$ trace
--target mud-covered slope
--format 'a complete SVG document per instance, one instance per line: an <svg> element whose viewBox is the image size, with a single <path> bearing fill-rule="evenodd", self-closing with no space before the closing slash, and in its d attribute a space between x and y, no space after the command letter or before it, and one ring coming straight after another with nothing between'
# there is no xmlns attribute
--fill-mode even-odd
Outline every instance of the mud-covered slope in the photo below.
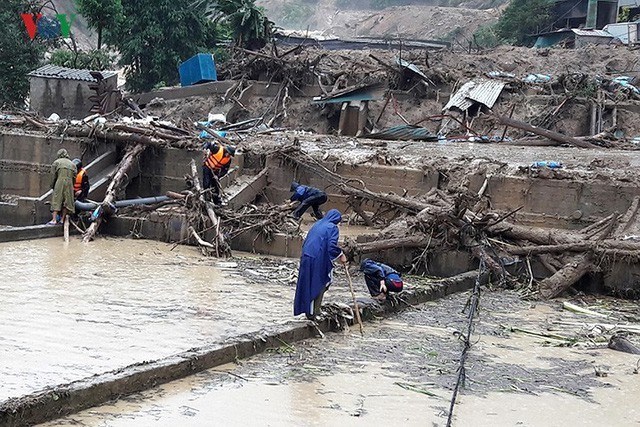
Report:
<svg viewBox="0 0 640 427"><path fill-rule="evenodd" d="M310 2L306 0L261 0L257 2L265 8L269 17L279 26L286 29L320 31L327 35L346 37L364 36L371 37L397 37L427 39L437 39L450 41L461 40L469 36L480 26L495 22L499 15L499 8L505 2L501 0L467 2L438 0L414 2L419 4L389 7L381 10L366 8L358 8L342 4L340 0L322 0L318 2Z"/></svg>

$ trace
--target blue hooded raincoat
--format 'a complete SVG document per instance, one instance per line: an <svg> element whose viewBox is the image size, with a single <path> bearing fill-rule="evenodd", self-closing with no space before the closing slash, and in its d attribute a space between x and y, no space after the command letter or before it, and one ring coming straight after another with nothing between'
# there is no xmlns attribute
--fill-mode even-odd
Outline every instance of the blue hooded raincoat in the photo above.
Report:
<svg viewBox="0 0 640 427"><path fill-rule="evenodd" d="M311 304L330 283L333 266L332 261L339 257L342 252L338 245L339 235L339 230L337 225L342 219L341 213L337 209L332 209L310 229L303 244L294 304L294 316L304 313L313 314Z"/></svg>

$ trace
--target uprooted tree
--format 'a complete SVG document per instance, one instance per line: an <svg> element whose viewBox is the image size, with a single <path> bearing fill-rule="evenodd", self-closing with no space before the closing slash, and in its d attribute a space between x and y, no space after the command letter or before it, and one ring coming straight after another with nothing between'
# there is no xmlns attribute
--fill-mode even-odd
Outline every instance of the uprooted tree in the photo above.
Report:
<svg viewBox="0 0 640 427"><path fill-rule="evenodd" d="M491 272L494 282L516 286L519 282L533 284L534 278L530 263L535 260L548 271L538 284L538 294L544 298L553 298L563 293L587 274L612 268L615 261L640 259L640 243L621 239L629 230L637 228L640 198L636 198L627 212L621 216L616 213L582 229L575 231L548 229L518 224L510 220L519 208L507 213L492 212L482 200L485 186L477 194L464 189L450 194L436 188L419 198L371 192L362 184L347 180L331 171L309 156L293 148L279 153L283 160L294 163L321 176L348 198L348 203L365 223L372 223L372 217L379 219L380 215L367 213L367 204L378 212L385 212L387 228L381 231L377 239L365 242L348 241L347 251L352 258L359 254L371 253L402 247L415 250L418 254L413 265L424 264L427 254L449 250L467 250L480 266ZM509 267L504 261L514 259L520 260Z"/></svg>

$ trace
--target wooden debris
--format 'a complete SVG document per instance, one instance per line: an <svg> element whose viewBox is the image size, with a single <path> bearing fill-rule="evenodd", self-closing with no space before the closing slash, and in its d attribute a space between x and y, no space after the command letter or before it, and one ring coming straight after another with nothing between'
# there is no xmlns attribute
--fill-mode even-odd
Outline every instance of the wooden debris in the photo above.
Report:
<svg viewBox="0 0 640 427"><path fill-rule="evenodd" d="M598 146L582 140L542 128L537 127L521 121L511 118L497 115L493 115L498 121L502 125L519 129L544 137L557 142L560 144L567 144L578 147L585 148L598 148Z"/></svg>
<svg viewBox="0 0 640 427"><path fill-rule="evenodd" d="M120 162L116 171L106 191L105 198L100 207L99 214L92 224L88 227L83 236L83 242L90 242L95 236L104 217L105 212L109 212L113 203L119 193L127 183L129 172L136 164L141 153L146 149L146 145L142 144L130 145L126 153Z"/></svg>
<svg viewBox="0 0 640 427"><path fill-rule="evenodd" d="M220 227L220 221L214 210L211 202L205 200L199 180L198 175L198 171L194 160L192 158L190 165L192 176L192 182L201 206L203 206L211 222L212 227L215 233L215 248L216 256L231 256L231 248L225 240L224 236Z"/></svg>

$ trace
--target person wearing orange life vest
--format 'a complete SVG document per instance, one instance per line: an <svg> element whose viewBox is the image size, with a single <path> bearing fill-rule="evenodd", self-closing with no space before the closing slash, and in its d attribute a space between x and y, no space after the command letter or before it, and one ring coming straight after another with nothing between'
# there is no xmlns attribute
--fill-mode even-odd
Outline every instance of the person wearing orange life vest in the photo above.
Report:
<svg viewBox="0 0 640 427"><path fill-rule="evenodd" d="M205 159L203 163L203 185L204 189L211 189L212 197L213 202L218 205L222 203L220 196L220 190L218 180L223 177L228 173L231 163L236 151L235 147L231 146L226 146L213 141L209 141L204 144Z"/></svg>
<svg viewBox="0 0 640 427"><path fill-rule="evenodd" d="M88 175L86 171L83 167L82 161L77 158L72 161L76 166L77 172L75 176L73 186L75 200L84 201L87 197L89 193L90 188L90 184Z"/></svg>

